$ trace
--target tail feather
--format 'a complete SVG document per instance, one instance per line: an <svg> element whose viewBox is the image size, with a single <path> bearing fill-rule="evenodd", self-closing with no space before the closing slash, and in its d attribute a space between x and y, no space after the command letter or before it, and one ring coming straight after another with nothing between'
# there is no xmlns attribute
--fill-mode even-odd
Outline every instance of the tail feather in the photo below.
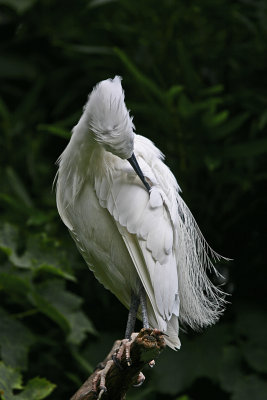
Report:
<svg viewBox="0 0 267 400"><path fill-rule="evenodd" d="M214 271L216 275L220 275L213 265L212 258L216 261L224 258L211 249L205 240L196 222L189 209L179 194L177 192L178 214L178 219L177 240L178 244L176 248L178 264L179 293L180 297L180 321L195 329L215 323L224 310L225 300L225 293L218 287L212 283L207 274L207 270Z"/></svg>

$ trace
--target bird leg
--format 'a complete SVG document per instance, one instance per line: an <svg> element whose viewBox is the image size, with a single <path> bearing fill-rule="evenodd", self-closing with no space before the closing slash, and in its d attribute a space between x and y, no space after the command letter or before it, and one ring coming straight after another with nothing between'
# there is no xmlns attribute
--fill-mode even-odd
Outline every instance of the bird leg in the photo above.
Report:
<svg viewBox="0 0 267 400"><path fill-rule="evenodd" d="M149 329L148 317L146 299L146 293L144 287L141 282L140 293L140 301L142 317L143 324L143 328L148 329ZM155 360L150 360L149 365L152 369L155 365Z"/></svg>
<svg viewBox="0 0 267 400"><path fill-rule="evenodd" d="M119 348L113 357L113 361L115 362L118 367L120 367L120 363L122 356L125 350L127 366L131 365L130 351L130 347L132 342L135 338L136 336L133 337L133 333L135 325L137 312L139 307L140 301L140 297L138 296L132 291L131 297L131 301L129 310L128 317L125 334L125 339L122 340Z"/></svg>
<svg viewBox="0 0 267 400"><path fill-rule="evenodd" d="M141 311L142 315L143 328L148 329L149 329L148 317L146 299L146 293L144 288L141 282L140 283L141 285L139 294L140 298Z"/></svg>
<svg viewBox="0 0 267 400"><path fill-rule="evenodd" d="M130 341L131 335L134 331L135 323L136 321L136 317L140 302L140 297L138 296L133 292L132 291L131 297L131 301L126 328L125 335L125 339L129 339Z"/></svg>
<svg viewBox="0 0 267 400"><path fill-rule="evenodd" d="M125 334L125 339L121 343L120 347L116 353L113 358L114 362L120 367L120 362L123 354L125 351L127 365L130 366L132 362L130 356L130 347L132 343L135 339L138 334L134 333L133 334L135 325L137 312L140 304L143 324L143 328L149 329L148 316L147 312L146 297L146 292L140 280L139 283L140 288L137 296L133 291L131 297L131 302L130 306Z"/></svg>
<svg viewBox="0 0 267 400"><path fill-rule="evenodd" d="M108 360L110 361L107 361L106 365L102 370L98 371L93 379L92 384L92 391L96 393L97 393L98 389L97 388L98 381L99 383L99 393L97 399L98 400L100 400L102 396L107 390L106 385L105 387L106 381L106 376L111 367L113 363L113 360Z"/></svg>

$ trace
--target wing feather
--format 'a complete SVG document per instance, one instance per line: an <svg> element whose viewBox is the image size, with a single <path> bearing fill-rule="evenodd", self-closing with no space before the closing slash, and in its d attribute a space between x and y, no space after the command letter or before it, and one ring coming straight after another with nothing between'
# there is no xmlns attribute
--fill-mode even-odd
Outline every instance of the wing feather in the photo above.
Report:
<svg viewBox="0 0 267 400"><path fill-rule="evenodd" d="M177 265L174 244L175 233L168 206L164 200L165 196L159 187L153 186L152 197L148 194L139 179L131 169L126 168L123 160L118 168L112 171L112 178L109 182L109 175L103 175L97 178L103 180L95 185L96 194L102 207L106 208L114 219L125 243L148 297L150 305L150 314L149 319L151 324L156 321L155 327L168 332L168 322L174 314L177 320L179 313L179 306ZM151 168L141 159L142 167L150 182L157 182ZM177 329L175 342L172 346L179 347L178 331ZM101 188L109 186L108 192Z"/></svg>

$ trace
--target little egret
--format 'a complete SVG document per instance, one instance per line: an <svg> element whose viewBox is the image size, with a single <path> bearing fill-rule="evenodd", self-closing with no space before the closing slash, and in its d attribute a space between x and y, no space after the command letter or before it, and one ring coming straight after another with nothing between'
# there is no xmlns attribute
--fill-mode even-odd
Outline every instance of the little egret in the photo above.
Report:
<svg viewBox="0 0 267 400"><path fill-rule="evenodd" d="M90 94L78 124L74 127L70 141L59 159L56 193L58 211L62 220L69 230L80 252L97 279L108 289L130 310L126 330L126 338L130 338L133 331L136 315L143 320L144 327L154 328L166 333L166 344L175 350L181 347L178 335L179 326L178 321L193 328L203 327L214 323L222 312L224 301L224 293L210 281L206 273L207 268L216 272L211 259L219 259L219 255L211 250L202 235L190 211L180 196L180 189L175 178L163 161L163 155L150 140L134 133L135 128L124 101L124 92L121 85L121 78L117 77L99 82Z"/></svg>

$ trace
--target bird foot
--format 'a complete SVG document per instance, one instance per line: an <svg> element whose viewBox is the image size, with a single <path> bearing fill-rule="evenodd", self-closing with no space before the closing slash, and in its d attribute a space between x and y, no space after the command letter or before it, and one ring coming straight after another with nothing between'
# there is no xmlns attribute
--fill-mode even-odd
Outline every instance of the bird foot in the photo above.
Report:
<svg viewBox="0 0 267 400"><path fill-rule="evenodd" d="M106 380L106 376L113 363L113 360L109 360L103 369L97 372L92 382L92 391L96 393L97 393L99 389L99 393L97 399L98 400L100 400L102 396L107 390L106 385L105 387ZM98 381L99 383L99 387L97 390Z"/></svg>
<svg viewBox="0 0 267 400"><path fill-rule="evenodd" d="M120 346L115 353L113 357L113 361L114 361L116 365L121 367L121 363L122 357L125 351L125 357L127 365L129 368L131 366L132 362L130 355L130 349L131 345L134 341L138 335L138 333L132 333L130 339L123 339L120 344Z"/></svg>

